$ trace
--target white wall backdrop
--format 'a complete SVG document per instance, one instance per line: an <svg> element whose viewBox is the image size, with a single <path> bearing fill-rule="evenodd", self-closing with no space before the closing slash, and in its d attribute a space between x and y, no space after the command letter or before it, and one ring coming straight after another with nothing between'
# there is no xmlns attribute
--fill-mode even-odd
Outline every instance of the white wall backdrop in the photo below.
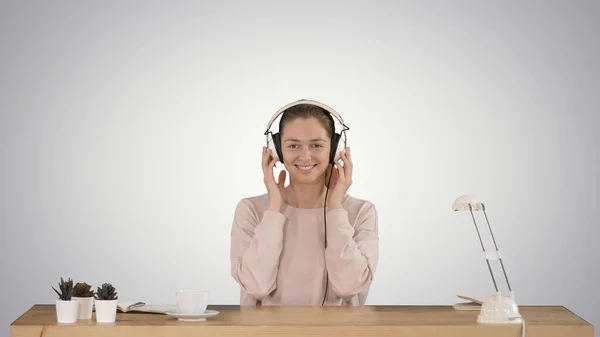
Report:
<svg viewBox="0 0 600 337"><path fill-rule="evenodd" d="M380 264L367 304L453 304L458 294L484 299L494 290L469 213L451 211L454 198L469 193L486 202L489 216L519 305L563 305L596 326L600 325L600 255L597 251L600 192L599 169L600 12L598 2L386 1L210 1L14 1L0 3L0 282L5 302L0 308L0 336L8 336L9 325L35 303L53 303L56 297L52 289L63 276L94 285L111 281L122 299L143 299L153 303L174 303L174 291L183 288L209 289L211 304L238 304L239 288L229 274L229 233L234 209L240 198L264 193L260 157L266 124L276 109L300 97L320 100L339 110L350 128L348 136L355 164L355 182L349 193L376 203L380 221ZM501 273L496 274L503 291L507 289Z"/></svg>

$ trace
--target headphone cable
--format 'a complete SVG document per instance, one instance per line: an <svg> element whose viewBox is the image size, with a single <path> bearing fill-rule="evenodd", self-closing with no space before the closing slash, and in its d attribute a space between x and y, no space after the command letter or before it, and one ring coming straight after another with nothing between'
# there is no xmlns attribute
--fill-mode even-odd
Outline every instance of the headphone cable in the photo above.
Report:
<svg viewBox="0 0 600 337"><path fill-rule="evenodd" d="M324 204L324 234L325 250L327 247L327 226L326 222L327 203L327 199L331 180L333 169L334 164L332 162L331 165L330 173L327 185ZM321 306L323 306L325 302L327 297L328 287L328 274L326 262L325 260L326 281L324 295L323 300Z"/></svg>

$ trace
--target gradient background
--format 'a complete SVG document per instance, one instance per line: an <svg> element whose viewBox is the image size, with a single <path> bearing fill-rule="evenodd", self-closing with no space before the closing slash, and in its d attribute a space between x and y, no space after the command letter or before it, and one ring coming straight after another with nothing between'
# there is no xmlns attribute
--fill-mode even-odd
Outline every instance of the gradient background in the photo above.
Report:
<svg viewBox="0 0 600 337"><path fill-rule="evenodd" d="M356 167L350 194L376 203L380 218L381 259L367 304L453 304L458 294L484 299L495 291L469 213L451 211L455 198L466 193L484 200L518 305L563 305L596 326L600 325L600 256L597 249L600 192L599 171L600 5L592 1L440 1L436 2L280 1L2 1L0 5L0 284L4 302L0 307L0 336L7 336L9 324L35 303L53 303L56 297L52 289L63 276L95 286L111 281L122 299L141 299L154 303L174 303L174 291L183 288L209 289L211 304L239 304L239 289L229 273L229 234L234 209L240 198L264 193L260 157L266 124L275 111L290 101L307 98L323 101L339 111L350 128L348 138ZM494 265L501 291L507 289L499 268Z"/></svg>

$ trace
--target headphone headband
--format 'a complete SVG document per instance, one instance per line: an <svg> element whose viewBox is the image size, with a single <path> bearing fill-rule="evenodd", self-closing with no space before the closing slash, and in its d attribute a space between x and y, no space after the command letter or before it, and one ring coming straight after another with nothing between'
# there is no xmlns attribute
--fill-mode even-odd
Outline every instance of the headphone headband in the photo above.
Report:
<svg viewBox="0 0 600 337"><path fill-rule="evenodd" d="M297 105L306 104L313 105L321 108L328 112L336 118L340 123L343 127L343 131L350 129L345 125L343 120L341 116L333 109L325 104L314 100L301 99L297 101L289 103L278 110L273 116L267 125L267 129L263 135L267 135L270 131L269 131L273 123L277 118L280 115L290 108Z"/></svg>

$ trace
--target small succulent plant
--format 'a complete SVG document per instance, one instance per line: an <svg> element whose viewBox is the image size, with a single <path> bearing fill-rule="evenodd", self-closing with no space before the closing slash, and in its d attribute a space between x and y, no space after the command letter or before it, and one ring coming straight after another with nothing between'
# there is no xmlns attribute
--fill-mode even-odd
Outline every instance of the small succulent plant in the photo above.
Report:
<svg viewBox="0 0 600 337"><path fill-rule="evenodd" d="M95 291L91 290L91 285L86 284L88 283L82 282L84 283L77 283L74 287L73 293L73 297L92 297L94 296L94 292Z"/></svg>
<svg viewBox="0 0 600 337"><path fill-rule="evenodd" d="M73 293L74 288L73 285L73 281L70 277L66 282L61 276L61 282L60 280L59 286L60 292L58 291L52 286L52 288L58 295L60 300L67 301L71 300Z"/></svg>
<svg viewBox="0 0 600 337"><path fill-rule="evenodd" d="M97 292L96 290L95 298L98 300L114 300L118 299L117 293L115 288L109 283L103 283L101 287L97 287Z"/></svg>

